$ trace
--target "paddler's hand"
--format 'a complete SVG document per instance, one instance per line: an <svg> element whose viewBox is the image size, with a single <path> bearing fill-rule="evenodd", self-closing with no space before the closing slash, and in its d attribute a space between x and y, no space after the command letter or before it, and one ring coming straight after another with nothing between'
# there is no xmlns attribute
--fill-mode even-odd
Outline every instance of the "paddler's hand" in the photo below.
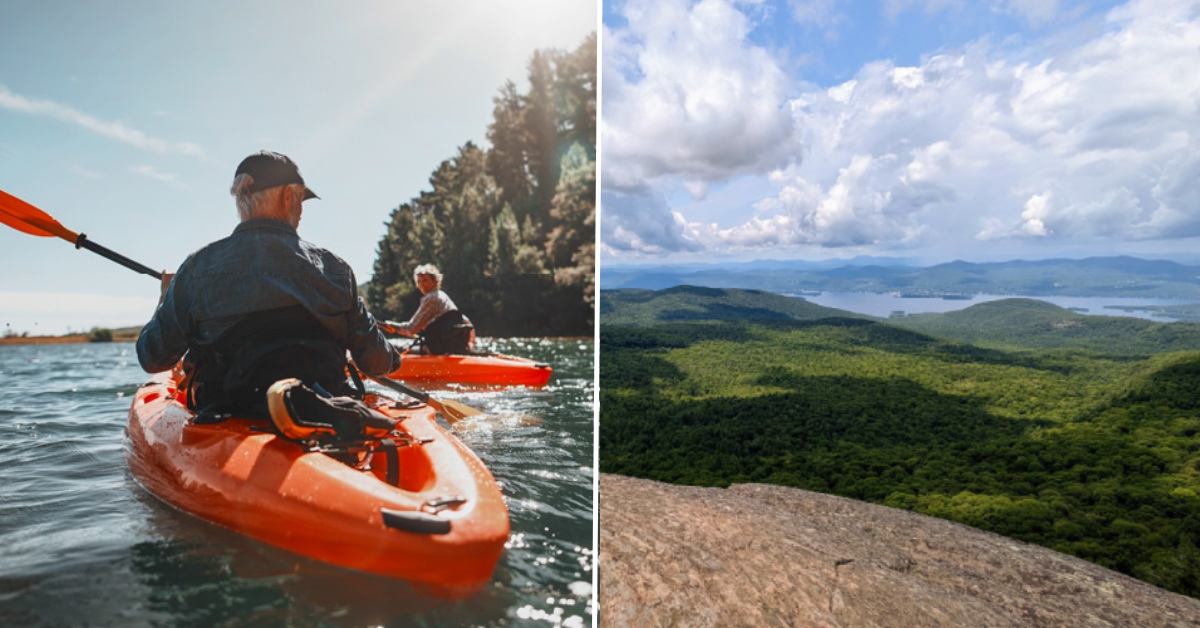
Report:
<svg viewBox="0 0 1200 628"><path fill-rule="evenodd" d="M392 321L377 321L377 325L385 334L405 336L411 336L411 333L407 333L399 326L402 324Z"/></svg>
<svg viewBox="0 0 1200 628"><path fill-rule="evenodd" d="M161 305L167 293L170 283L175 275L174 273L168 273L164 270L162 274L160 288L160 293L159 304Z"/></svg>

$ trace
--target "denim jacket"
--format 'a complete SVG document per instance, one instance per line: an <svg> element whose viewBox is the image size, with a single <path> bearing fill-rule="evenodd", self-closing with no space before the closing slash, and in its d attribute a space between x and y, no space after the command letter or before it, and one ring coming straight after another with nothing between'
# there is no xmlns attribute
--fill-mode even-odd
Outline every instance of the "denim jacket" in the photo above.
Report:
<svg viewBox="0 0 1200 628"><path fill-rule="evenodd" d="M388 343L357 292L357 284L351 266L334 254L301 239L289 224L273 219L253 219L240 223L229 237L216 241L192 254L181 264L153 318L144 326L136 344L139 363L148 372L164 371L174 366L190 346L211 344L245 315L254 312L299 304L305 307L349 351L360 369L371 375L384 375L399 366L399 352Z"/></svg>

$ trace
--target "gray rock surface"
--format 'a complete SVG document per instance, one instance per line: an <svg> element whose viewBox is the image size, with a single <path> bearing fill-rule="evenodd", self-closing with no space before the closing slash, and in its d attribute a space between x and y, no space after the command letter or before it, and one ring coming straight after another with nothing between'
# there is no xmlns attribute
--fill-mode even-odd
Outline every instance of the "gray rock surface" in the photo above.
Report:
<svg viewBox="0 0 1200 628"><path fill-rule="evenodd" d="M620 476L600 476L600 624L604 628L630 626L1115 626L1200 626L1200 600L1178 595L1070 556L944 520L824 494L770 485L736 485L726 489L679 486Z"/></svg>

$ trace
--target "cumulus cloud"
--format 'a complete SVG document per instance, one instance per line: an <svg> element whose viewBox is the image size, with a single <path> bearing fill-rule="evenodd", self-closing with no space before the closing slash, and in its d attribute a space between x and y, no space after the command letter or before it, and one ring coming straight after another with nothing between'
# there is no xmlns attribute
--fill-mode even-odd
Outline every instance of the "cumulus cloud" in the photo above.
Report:
<svg viewBox="0 0 1200 628"><path fill-rule="evenodd" d="M954 200L954 191L916 176L906 178L898 173L899 158L895 155L876 156L861 154L853 157L828 186L823 187L795 171L773 173L771 180L782 186L777 196L761 200L754 206L760 212L744 224L725 229L689 222L687 232L693 240L720 247L737 248L800 244L812 244L835 247L881 244L901 244L915 241L926 229L919 217L927 206Z"/></svg>
<svg viewBox="0 0 1200 628"><path fill-rule="evenodd" d="M1174 238L1200 235L1200 75L1200 3L1153 1L1131 3L1110 13L1106 31L1076 48L1036 61L1011 61L983 42L926 59L918 66L900 67L884 61L864 66L852 80L831 88L807 91L791 104L805 150L803 163L771 177L780 187L778 195L756 203L759 212L746 224L728 229L698 229L699 240L715 246L815 243L830 246L913 243L923 237L978 239L1031 238L1057 240ZM756 240L744 235L762 232Z"/></svg>
<svg viewBox="0 0 1200 628"><path fill-rule="evenodd" d="M1045 223L1050 209L1050 194L1035 194L1026 201L1021 217L1022 222L1016 232L1032 236L1045 236L1049 233Z"/></svg>
<svg viewBox="0 0 1200 628"><path fill-rule="evenodd" d="M642 31L618 33L615 52L606 47L604 239L620 236L610 250L662 251L708 249L736 250L787 245L888 248L980 240L1073 243L1200 237L1200 37L1200 0L1135 0L1108 13L1101 29L1019 49L983 40L928 56L912 67L882 60L864 65L848 82L820 87L784 79L766 53L745 42L746 19L726 3L633 5ZM695 222L668 206L658 189L683 185L697 197L730 176L748 173L766 178L777 191L729 210L742 218L723 225ZM956 11L957 2L893 0L884 10ZM1054 18L1029 3L1013 0L992 5L1034 21ZM709 100L707 68L739 88ZM721 58L705 57L694 40L711 34ZM776 121L777 104L762 105L789 92L786 124ZM757 70L744 74L733 64L735 59ZM696 101L709 117L690 115ZM671 22L679 28L668 36L659 31ZM615 209L609 205L614 190L622 192Z"/></svg>
<svg viewBox="0 0 1200 628"><path fill-rule="evenodd" d="M644 254L701 250L703 246L687 228L686 222L680 214L669 209L663 196L647 186L637 189L622 189L605 186L602 192L603 218L601 224L601 238L605 251Z"/></svg>
<svg viewBox="0 0 1200 628"><path fill-rule="evenodd" d="M693 198L704 198L709 184L747 173L764 173L796 158L792 118L787 105L789 81L769 52L749 42L750 19L726 0L702 0L694 5L684 0L634 0L619 7L629 27L605 31L604 80L602 132L604 151L604 213L602 237L611 250L652 251L694 250L698 245L683 234L681 218L669 210L660 192L651 190L651 181L666 177L681 177Z"/></svg>
<svg viewBox="0 0 1200 628"><path fill-rule="evenodd" d="M747 172L762 172L785 162L791 155L792 120L786 108L788 80L769 52L749 42L750 19L725 0L702 0L692 6L682 0L631 1L620 8L630 25L623 30L605 32L603 141L606 184L625 188L662 175L678 175L700 181L716 181Z"/></svg>
<svg viewBox="0 0 1200 628"><path fill-rule="evenodd" d="M1150 189L1150 196L1153 200L1154 209L1143 227L1151 234L1163 232L1179 234L1183 236L1200 234L1200 142L1193 141L1185 152L1176 159L1166 164Z"/></svg>
<svg viewBox="0 0 1200 628"><path fill-rule="evenodd" d="M103 120L64 104L48 100L29 98L13 92L0 84L0 108L31 115L45 116L73 124L97 134L141 149L163 154L202 155L202 150L198 145L190 142L171 142L153 136L118 121Z"/></svg>

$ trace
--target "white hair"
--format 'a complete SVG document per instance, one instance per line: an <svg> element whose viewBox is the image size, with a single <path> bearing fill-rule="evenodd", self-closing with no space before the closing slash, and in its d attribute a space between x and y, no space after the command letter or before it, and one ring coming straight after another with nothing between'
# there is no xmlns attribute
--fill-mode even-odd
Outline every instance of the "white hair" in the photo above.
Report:
<svg viewBox="0 0 1200 628"><path fill-rule="evenodd" d="M256 216L267 208L272 208L285 188L296 186L303 187L298 184L291 184L269 188L255 192L248 192L249 188L253 186L254 180L250 174L243 173L236 176L230 187L230 194L235 197L240 220L247 220Z"/></svg>
<svg viewBox="0 0 1200 628"><path fill-rule="evenodd" d="M436 266L430 263L426 263L418 266L413 272L414 282L419 275L428 275L433 276L436 280L437 286L440 287L442 280L442 274Z"/></svg>

